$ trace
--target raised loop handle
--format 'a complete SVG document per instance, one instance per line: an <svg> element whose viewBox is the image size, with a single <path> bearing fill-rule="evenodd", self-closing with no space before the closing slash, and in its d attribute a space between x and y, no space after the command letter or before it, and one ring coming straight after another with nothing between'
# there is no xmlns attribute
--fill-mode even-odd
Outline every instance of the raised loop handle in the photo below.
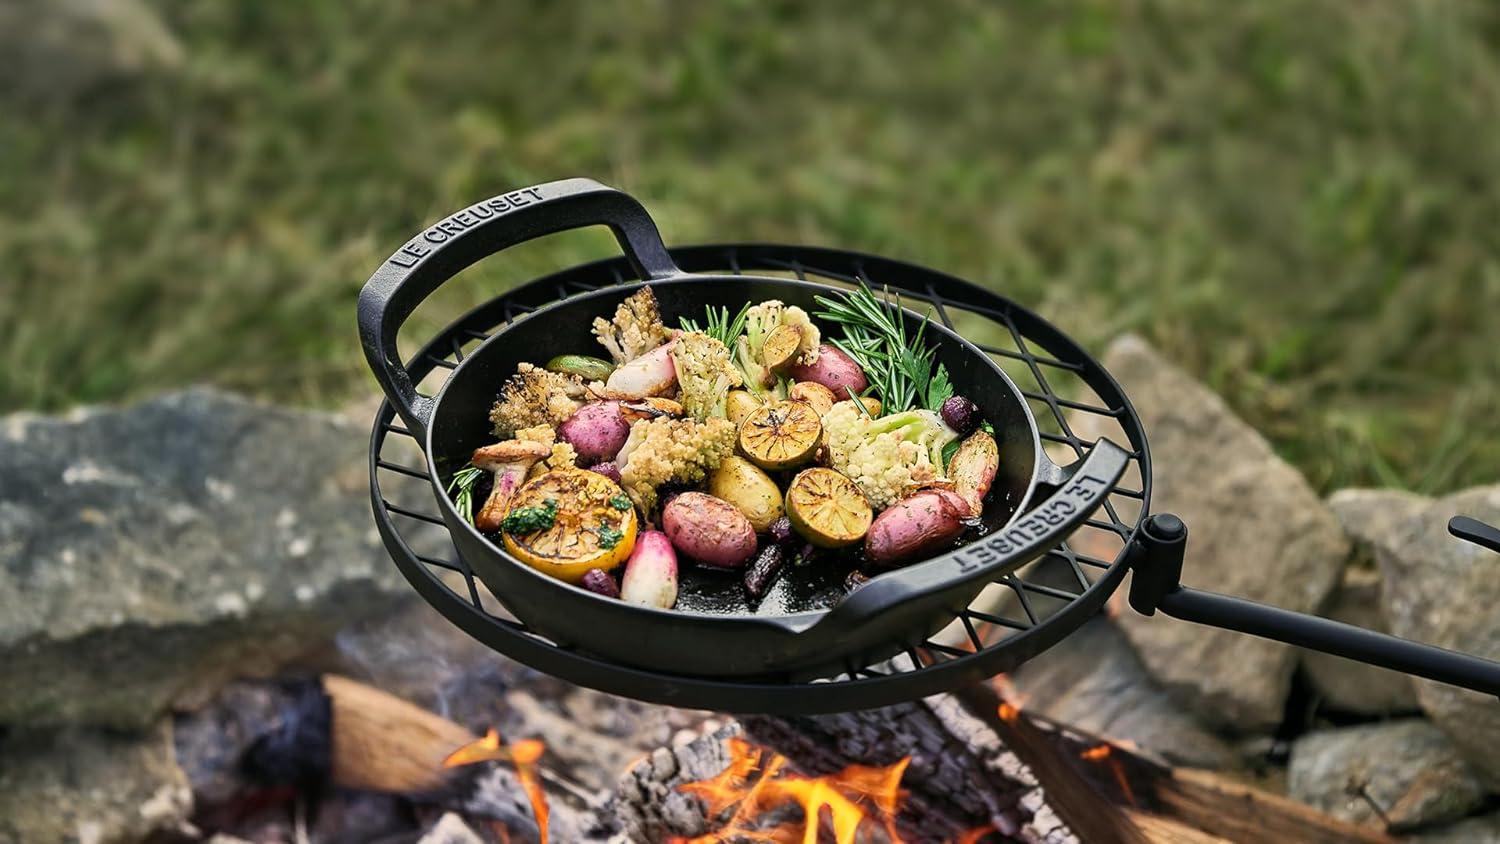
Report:
<svg viewBox="0 0 1500 844"><path fill-rule="evenodd" d="M448 280L481 259L522 242L566 230L604 224L611 229L634 270L642 279L659 280L680 274L663 243L656 225L639 202L626 194L589 179L567 179L515 190L471 205L426 228L391 255L367 281L359 296L358 317L362 345L368 362L383 391L414 436L424 437L434 400L417 394L409 373L399 358L396 334L418 305Z"/></svg>
<svg viewBox="0 0 1500 844"><path fill-rule="evenodd" d="M957 593L960 588L977 581L994 579L1000 571L1011 569L1045 553L1066 538L1104 502L1128 465L1130 454L1107 439L1099 439L1083 458L1062 470L1055 493L1005 527L962 548L946 559L911 566L881 575L855 590L806 630L850 631L908 608L928 606L924 599L936 593Z"/></svg>

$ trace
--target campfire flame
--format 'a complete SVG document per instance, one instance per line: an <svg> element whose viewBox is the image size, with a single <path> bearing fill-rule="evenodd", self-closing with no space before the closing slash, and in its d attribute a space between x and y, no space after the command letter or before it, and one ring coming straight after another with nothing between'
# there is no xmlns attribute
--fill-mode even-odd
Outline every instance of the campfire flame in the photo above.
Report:
<svg viewBox="0 0 1500 844"><path fill-rule="evenodd" d="M870 819L881 825L891 843L902 842L894 824L905 794L899 785L912 757L908 756L888 766L851 765L828 776L809 777L793 772L785 756L757 747L742 738L730 738L726 743L730 763L718 774L708 779L679 785L678 790L698 796L704 801L710 820L731 813L718 830L693 839L675 838L672 844L726 844L737 841L776 842L780 844L817 844L825 819L836 844L855 844L861 824ZM802 817L767 829L759 824L768 813L793 807L801 808ZM987 826L963 833L954 844L977 844L993 827Z"/></svg>
<svg viewBox="0 0 1500 844"><path fill-rule="evenodd" d="M523 739L506 746L495 729L491 728L482 738L456 749L443 760L443 768L450 768L492 761L508 761L515 767L519 780L529 799L538 828L541 844L547 844L549 809L537 770L536 764L545 750L544 742L533 739Z"/></svg>
<svg viewBox="0 0 1500 844"><path fill-rule="evenodd" d="M1086 761L1103 764L1109 767L1123 795L1131 806L1138 805L1130 785L1123 766L1119 760L1114 754L1112 744L1104 743L1086 749L1079 753L1080 758Z"/></svg>

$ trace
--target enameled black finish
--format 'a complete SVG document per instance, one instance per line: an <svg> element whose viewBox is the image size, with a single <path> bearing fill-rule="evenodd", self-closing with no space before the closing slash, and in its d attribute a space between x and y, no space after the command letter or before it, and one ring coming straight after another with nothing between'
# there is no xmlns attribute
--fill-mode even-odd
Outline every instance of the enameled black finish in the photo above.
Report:
<svg viewBox="0 0 1500 844"><path fill-rule="evenodd" d="M984 514L986 536L938 558L882 575L840 602L835 571L801 570L784 577L771 597L753 609L744 603L740 588L722 574L684 566L679 610L665 611L632 605L556 581L520 563L460 519L442 489L475 447L492 441L486 414L500 384L520 363L593 348L589 321L607 313L637 286L623 285L564 298L516 320L469 354L433 399L418 396L395 352L395 331L421 300L457 272L493 252L535 236L584 225L607 224L614 230L635 272L648 279L669 322L682 315L700 316L705 304L730 307L774 297L813 310L813 296L829 287L790 279L685 274L676 269L639 203L588 180L568 180L513 192L454 214L396 252L368 283L360 300L360 328L368 360L410 431L424 437L434 495L461 557L518 619L554 641L636 667L701 676L823 676L845 664L866 665L912 648L947 623L985 584L1046 552L1088 517L1122 473L1130 455L1105 440L1066 470L1053 464L1044 454L1026 398L989 357L940 325L929 326L928 337L958 390L974 399L1000 435L1002 467ZM1027 509L1038 486L1048 498ZM905 317L914 330L920 317L907 311ZM494 211L479 219L478 208Z"/></svg>
<svg viewBox="0 0 1500 844"><path fill-rule="evenodd" d="M771 244L725 244L673 249L671 258L682 269L702 274L783 273L839 286L861 279L933 309L942 324L987 338L980 346L992 358L1016 366L1027 400L1048 423L1040 435L1051 447L1082 456L1089 445L1072 434L1067 413L1114 419L1131 450L1132 479L1119 484L1073 539L1095 546L1112 539L1116 550L1085 552L1061 541L1036 563L990 580L1010 600L955 608L950 629L888 661L863 666L853 659L811 682L782 674L753 678L718 678L638 668L555 644L517 621L492 601L462 557L436 547L448 534L432 491L424 453L387 402L377 414L372 432L370 466L372 504L378 530L398 569L433 608L490 648L562 679L603 691L669 705L741 712L808 714L882 706L975 684L1035 657L1099 611L1127 571L1124 551L1149 507L1151 487L1150 453L1138 419L1116 382L1072 340L1029 310L971 282L892 259L833 249ZM569 268L517 287L462 316L430 340L405 364L411 381L426 383L458 367L475 345L512 320L566 296L631 282L640 275L619 257ZM1058 565L1074 571L1071 584L1055 579Z"/></svg>

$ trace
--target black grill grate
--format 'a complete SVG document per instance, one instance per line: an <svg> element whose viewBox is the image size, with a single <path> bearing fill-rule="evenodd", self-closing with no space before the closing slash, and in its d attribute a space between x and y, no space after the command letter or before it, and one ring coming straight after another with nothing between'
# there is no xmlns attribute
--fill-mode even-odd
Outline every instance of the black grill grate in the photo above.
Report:
<svg viewBox="0 0 1500 844"><path fill-rule="evenodd" d="M536 669L607 692L674 705L735 711L802 713L868 708L941 692L1006 672L1048 647L1104 606L1125 575L1124 550L1148 510L1151 485L1149 451L1138 419L1116 383L1091 356L1039 317L994 293L953 277L896 261L844 251L780 245L694 246L671 251L679 266L688 272L781 275L842 286L862 279L897 296L914 309L929 304L935 317L993 357L1008 371L1031 404L1046 447L1061 464L1085 453L1094 436L1104 435L1131 450L1130 467L1094 518L1046 556L995 581L969 608L955 608L953 624L932 639L905 647L904 655L875 666L847 666L839 676L818 679L771 677L745 682L641 671L556 645L512 619L451 548L434 501L421 446L402 425L387 402L380 407L373 432L371 474L377 524L402 572L434 608L485 644ZM558 298L635 279L623 258L575 267L529 283L470 312L428 343L407 367L420 392L432 395L469 350L502 325ZM1078 435L1079 424L1088 425L1089 441Z"/></svg>

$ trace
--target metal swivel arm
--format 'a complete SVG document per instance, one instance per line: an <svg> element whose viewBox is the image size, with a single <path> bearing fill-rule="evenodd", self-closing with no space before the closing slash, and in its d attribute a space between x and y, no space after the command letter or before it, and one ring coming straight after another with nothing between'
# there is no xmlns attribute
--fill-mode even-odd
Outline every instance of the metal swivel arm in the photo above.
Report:
<svg viewBox="0 0 1500 844"><path fill-rule="evenodd" d="M1157 514L1147 519L1129 553L1133 577L1129 597L1132 608L1145 615L1153 615L1159 609L1170 616L1192 622L1250 634L1493 695L1500 695L1500 663L1335 621L1180 585L1180 577L1187 537L1187 526L1173 514ZM1448 526L1453 535L1500 553L1500 530L1467 517L1455 517Z"/></svg>

